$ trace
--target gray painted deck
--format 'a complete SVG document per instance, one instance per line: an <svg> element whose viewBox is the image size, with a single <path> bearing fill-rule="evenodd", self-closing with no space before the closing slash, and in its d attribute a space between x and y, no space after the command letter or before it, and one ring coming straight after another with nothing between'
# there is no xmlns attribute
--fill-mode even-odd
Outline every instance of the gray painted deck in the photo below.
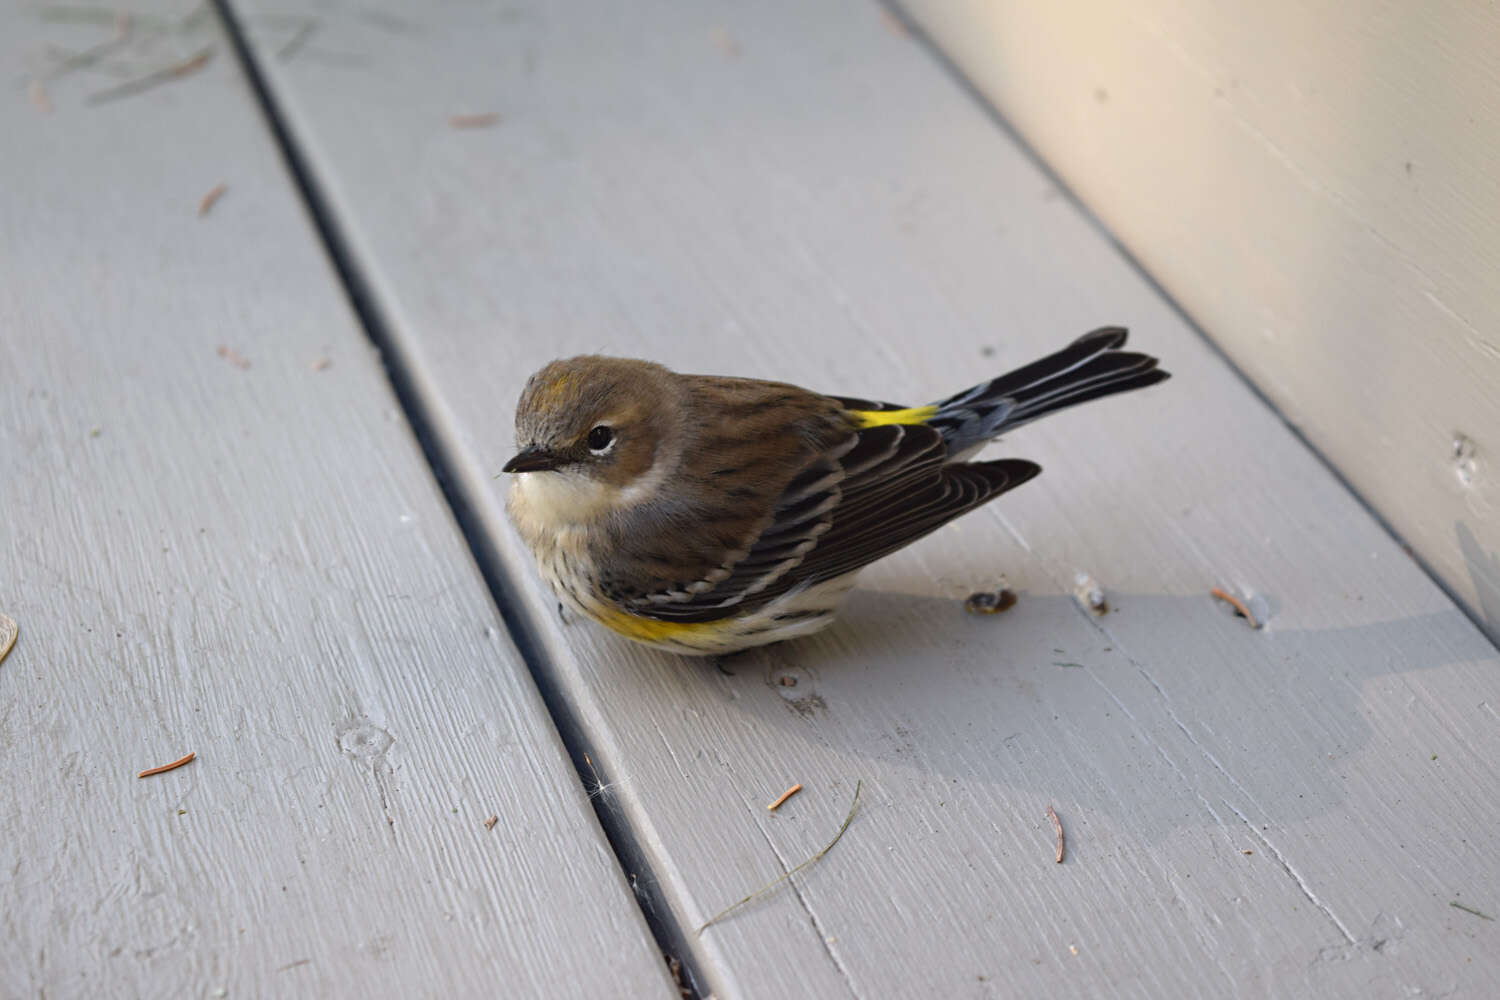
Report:
<svg viewBox="0 0 1500 1000"><path fill-rule="evenodd" d="M607 785L598 795L654 873L641 894L688 939L704 993L728 996L1481 996L1500 975L1499 925L1452 906L1499 912L1500 654L924 49L869 4L443 6L430 15L330 3L300 22L272 3L238 0L237 12L423 406L549 685ZM4 334L50 407L7 405L4 428L36 437L46 476L6 481L41 521L64 576L17 540L4 551L24 572L20 643L0 671L7 694L4 753L31 766L19 857L92 859L194 817L151 798L164 781L234 807L218 835L292 865L295 854L265 827L323 797L379 828L380 769L339 759L332 728L356 709L396 734L404 815L455 855L486 808L459 795L470 772L552 810L503 860L431 868L463 883L369 885L375 834L355 875L334 863L352 849L311 835L302 890L347 919L332 994L422 986L428 963L388 967L353 928L383 926L415 955L456 926L505 951L437 969L461 989L524 969L575 995L638 994L661 979L552 736L480 586L262 137L224 123L247 106L235 75L222 64L140 101L164 136L196 135L179 118L217 89L210 170L124 141L68 137L153 193L151 199L99 188L81 205L62 148L28 167L39 205L66 204L60 254L106 239L150 264L144 295L108 255L81 256L65 286L35 257L2 313L55 323L47 347ZM891 399L932 399L1104 323L1124 322L1177 376L1162 387L1053 418L1004 444L1048 469L1038 481L867 572L841 623L820 637L710 664L645 650L558 615L503 516L497 470L509 454L511 409L525 375L551 357L593 349ZM196 747L195 770L114 788L108 831L77 822L96 799L58 791L62 751L105 731L125 772ZM535 851L526 941L475 918L438 924L434 894L480 908ZM848 834L820 864L695 938L701 921L826 843L862 779L864 796ZM90 624L128 621L151 688L125 688L118 639L62 632L64 613ZM177 222L214 251L159 229L165 206L190 205L232 165L230 192L207 219ZM229 925L222 910L173 885L160 929ZM56 918L79 946L127 927L120 908L89 917L90 895ZM56 663L114 717L88 731L41 665ZM963 615L962 597L1003 577L1022 594L1017 608L989 619ZM1270 621L1255 632L1206 595L1216 584L1252 594ZM216 733L254 777L214 784L200 734ZM1104 584L1113 610L1095 620L1070 597L1080 570ZM318 942L329 921L284 909L276 934ZM119 344L91 320L129 307L139 341ZM199 929L176 946L206 967L243 953L207 947ZM202 649L221 649L237 673L188 673ZM166 881L130 876L108 900L133 903ZM1055 865L1049 803L1067 828L1068 858ZM276 900L275 890L236 883L228 902ZM201 520L220 527L211 543L169 534ZM773 816L763 806L795 780L807 787ZM210 353L222 341L254 362L246 371ZM366 890L373 913L337 901L350 884ZM256 705L271 665L281 686L268 709ZM625 978L601 994L586 979L604 970ZM451 116L492 114L487 127L457 128ZM191 855L211 868L212 834ZM526 946L552 956L538 974ZM544 896L556 878L578 895Z"/></svg>
<svg viewBox="0 0 1500 1000"><path fill-rule="evenodd" d="M547 716L297 198L245 83L211 16L167 35L138 14L131 42L114 55L134 78L211 48L208 66L149 90L91 107L87 96L121 81L82 70L47 83L48 112L28 101L21 63L59 45L75 53L112 36L111 25L59 23L12 5L0 12L5 178L0 204L0 611L16 619L21 634L0 673L0 995L162 997L586 995L673 995L656 948ZM580 938L614 956L609 966L574 962ZM186 768L138 781L135 772L193 752ZM228 191L200 218L199 199L220 182ZM159 4L155 13L178 23L188 4Z"/></svg>

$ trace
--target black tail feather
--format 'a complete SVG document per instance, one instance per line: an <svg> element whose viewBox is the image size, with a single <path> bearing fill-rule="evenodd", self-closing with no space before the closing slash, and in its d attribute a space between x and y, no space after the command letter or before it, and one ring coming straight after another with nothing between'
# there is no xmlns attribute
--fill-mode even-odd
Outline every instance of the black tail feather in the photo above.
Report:
<svg viewBox="0 0 1500 1000"><path fill-rule="evenodd" d="M1148 355L1120 350L1126 342L1129 332L1123 327L1104 327L1083 335L1062 350L941 401L931 424L942 431L951 454L961 453L1001 433L1061 409L1106 396L1155 384L1168 378L1170 374L1157 368L1157 359Z"/></svg>
<svg viewBox="0 0 1500 1000"><path fill-rule="evenodd" d="M1128 329L1121 327L1103 327L1082 335L1062 350L1004 374L981 386L976 386L941 402L939 406L958 402L968 397L972 399L996 399L1013 396L1036 384L1061 376L1099 354L1123 347L1128 337Z"/></svg>

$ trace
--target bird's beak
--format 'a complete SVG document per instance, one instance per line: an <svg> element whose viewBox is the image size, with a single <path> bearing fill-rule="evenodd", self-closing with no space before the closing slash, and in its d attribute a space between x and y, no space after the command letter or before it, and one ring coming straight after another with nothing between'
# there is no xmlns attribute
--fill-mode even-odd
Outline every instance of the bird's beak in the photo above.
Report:
<svg viewBox="0 0 1500 1000"><path fill-rule="evenodd" d="M559 457L542 446L532 445L522 450L508 461L502 468L502 472L511 473L552 470L560 464Z"/></svg>

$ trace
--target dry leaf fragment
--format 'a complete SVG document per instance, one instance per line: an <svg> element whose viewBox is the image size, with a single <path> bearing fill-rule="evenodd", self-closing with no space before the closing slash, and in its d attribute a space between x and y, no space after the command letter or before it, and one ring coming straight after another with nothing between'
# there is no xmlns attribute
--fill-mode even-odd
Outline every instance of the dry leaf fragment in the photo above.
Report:
<svg viewBox="0 0 1500 1000"><path fill-rule="evenodd" d="M498 822L498 814L491 814L483 823L486 830L492 830Z"/></svg>
<svg viewBox="0 0 1500 1000"><path fill-rule="evenodd" d="M1059 864L1063 863L1065 848L1064 832L1059 818L1053 806L1049 804L1046 811L1047 816L1050 820L1054 829L1056 841L1055 861Z"/></svg>

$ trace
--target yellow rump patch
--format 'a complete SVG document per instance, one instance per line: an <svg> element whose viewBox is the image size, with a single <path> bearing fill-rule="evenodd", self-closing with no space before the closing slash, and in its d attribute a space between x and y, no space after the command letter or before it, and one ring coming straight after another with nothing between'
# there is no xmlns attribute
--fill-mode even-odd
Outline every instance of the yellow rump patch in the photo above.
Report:
<svg viewBox="0 0 1500 1000"><path fill-rule="evenodd" d="M707 637L724 628L723 623L718 621L700 622L675 622L635 615L610 608L597 619L612 630L628 638L645 642L655 642L670 641L694 636Z"/></svg>
<svg viewBox="0 0 1500 1000"><path fill-rule="evenodd" d="M924 424L937 412L937 407L931 405L919 407L890 410L851 410L847 411L855 420L858 426L862 429L895 424L907 425Z"/></svg>

